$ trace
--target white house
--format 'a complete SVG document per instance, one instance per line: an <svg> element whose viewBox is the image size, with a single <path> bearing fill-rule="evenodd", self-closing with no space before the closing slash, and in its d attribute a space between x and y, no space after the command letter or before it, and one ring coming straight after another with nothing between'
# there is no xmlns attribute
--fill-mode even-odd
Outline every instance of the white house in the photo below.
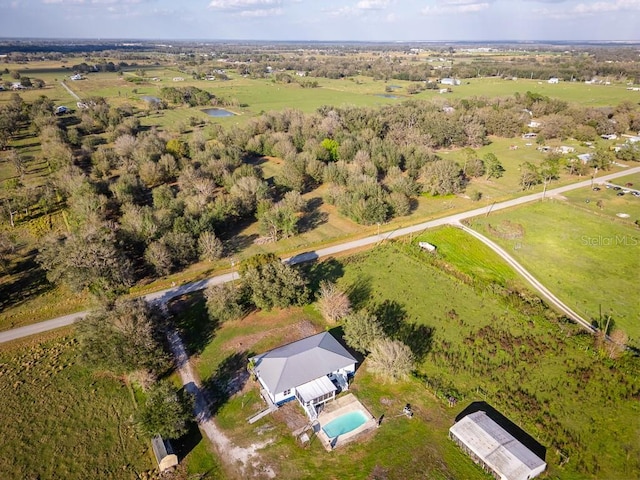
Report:
<svg viewBox="0 0 640 480"><path fill-rule="evenodd" d="M274 404L279 405L294 399L298 400L310 418L315 420L319 409L327 402L334 399L339 387L342 391L348 389L348 379L355 371L356 359L327 331L297 341L256 356L251 359L255 376L263 388L263 394L267 395Z"/></svg>
<svg viewBox="0 0 640 480"><path fill-rule="evenodd" d="M583 163L586 164L592 159L593 155L592 153L586 153L578 155L577 154L577 158Z"/></svg>
<svg viewBox="0 0 640 480"><path fill-rule="evenodd" d="M555 149L556 152L562 154L568 154L573 153L575 152L575 148L570 146L560 146Z"/></svg>
<svg viewBox="0 0 640 480"><path fill-rule="evenodd" d="M492 419L483 411L477 411L463 417L450 428L449 433L450 438L464 450L472 459L486 470L490 471L496 479L505 480L529 480L541 474L546 468L547 463Z"/></svg>
<svg viewBox="0 0 640 480"><path fill-rule="evenodd" d="M549 84L557 84L559 83L559 79L556 77L551 77L548 81Z"/></svg>
<svg viewBox="0 0 640 480"><path fill-rule="evenodd" d="M442 85L446 85L457 86L461 84L461 82L459 79L451 78L450 78L446 77L448 78L443 78L439 81Z"/></svg>
<svg viewBox="0 0 640 480"><path fill-rule="evenodd" d="M79 73L73 75L69 78L73 81L82 80L83 78L81 74Z"/></svg>

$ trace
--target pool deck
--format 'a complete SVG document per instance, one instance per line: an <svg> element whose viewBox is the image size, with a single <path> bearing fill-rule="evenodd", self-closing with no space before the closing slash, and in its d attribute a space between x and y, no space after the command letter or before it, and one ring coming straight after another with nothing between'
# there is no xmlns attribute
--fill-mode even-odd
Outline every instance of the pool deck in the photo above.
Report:
<svg viewBox="0 0 640 480"><path fill-rule="evenodd" d="M332 439L327 436L322 428L317 432L317 436L321 441L326 450L330 451L353 440L362 433L377 428L377 421L358 399L350 393L326 404L324 409L318 417L318 421L321 427L329 423L336 418L347 413L360 410L364 413L368 420L361 426L351 431Z"/></svg>

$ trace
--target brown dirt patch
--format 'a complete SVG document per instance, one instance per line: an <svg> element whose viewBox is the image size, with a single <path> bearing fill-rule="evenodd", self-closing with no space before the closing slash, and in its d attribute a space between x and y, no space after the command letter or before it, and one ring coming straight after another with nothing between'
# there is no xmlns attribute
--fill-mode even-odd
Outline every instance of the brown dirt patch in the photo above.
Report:
<svg viewBox="0 0 640 480"><path fill-rule="evenodd" d="M276 337L281 340L279 344L286 344L318 333L318 331L313 323L305 319L292 324L286 325L255 333L236 337L229 341L223 344L222 348L226 351L250 351L255 344L268 337Z"/></svg>
<svg viewBox="0 0 640 480"><path fill-rule="evenodd" d="M292 401L283 405L276 411L271 414L277 422L286 424L291 433L306 426L309 422L302 409L297 401Z"/></svg>

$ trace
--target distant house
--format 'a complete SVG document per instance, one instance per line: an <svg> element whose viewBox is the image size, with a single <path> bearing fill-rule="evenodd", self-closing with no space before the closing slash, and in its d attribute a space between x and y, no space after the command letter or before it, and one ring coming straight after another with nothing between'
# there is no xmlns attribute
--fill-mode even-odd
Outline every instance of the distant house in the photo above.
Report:
<svg viewBox="0 0 640 480"><path fill-rule="evenodd" d="M443 112L449 114L453 113L455 112L455 108L450 106L444 106L442 109Z"/></svg>
<svg viewBox="0 0 640 480"><path fill-rule="evenodd" d="M531 132L530 132L522 135L522 138L525 139L533 139L537 137L537 133Z"/></svg>
<svg viewBox="0 0 640 480"><path fill-rule="evenodd" d="M461 84L461 81L458 79L448 77L440 79L440 83L443 85L446 85L457 86Z"/></svg>
<svg viewBox="0 0 640 480"><path fill-rule="evenodd" d="M76 81L84 79L80 73L78 73L73 75L69 78L73 81Z"/></svg>
<svg viewBox="0 0 640 480"><path fill-rule="evenodd" d="M570 146L560 146L555 149L556 152L562 154L567 154L575 152L575 148Z"/></svg>
<svg viewBox="0 0 640 480"><path fill-rule="evenodd" d="M439 93L442 94L450 93L451 91L451 89L447 88L443 88L439 90Z"/></svg>
<svg viewBox="0 0 640 480"><path fill-rule="evenodd" d="M13 82L11 88L13 90L22 90L26 88L19 82Z"/></svg>
<svg viewBox="0 0 640 480"><path fill-rule="evenodd" d="M618 138L619 137L615 134L605 134L601 135L601 138L605 140L614 140Z"/></svg>
<svg viewBox="0 0 640 480"><path fill-rule="evenodd" d="M68 107L64 106L57 106L54 112L55 115L62 115L66 113L68 113L69 110Z"/></svg>
<svg viewBox="0 0 640 480"><path fill-rule="evenodd" d="M172 81L173 80L175 82L180 82L184 81L184 78L182 77L173 77Z"/></svg>
<svg viewBox="0 0 640 480"><path fill-rule="evenodd" d="M551 77L548 81L549 84L557 84L559 83L559 79L556 77Z"/></svg>
<svg viewBox="0 0 640 480"><path fill-rule="evenodd" d="M327 402L333 400L338 389L344 390L348 389L348 379L355 371L356 360L329 332L323 332L280 347L262 354L252 357L253 372L263 388L263 392L274 404L279 405L294 399L298 400L311 420L317 418L319 408Z"/></svg>
<svg viewBox="0 0 640 480"><path fill-rule="evenodd" d="M577 157L582 163L587 164L593 157L593 153L585 153L583 154L577 155Z"/></svg>
<svg viewBox="0 0 640 480"><path fill-rule="evenodd" d="M476 411L465 416L458 420L449 430L449 437L477 463L499 480L529 480L541 474L546 468L546 462L517 439L483 411Z"/></svg>
<svg viewBox="0 0 640 480"><path fill-rule="evenodd" d="M532 120L526 125L530 128L538 128L542 126L541 122L533 120Z"/></svg>

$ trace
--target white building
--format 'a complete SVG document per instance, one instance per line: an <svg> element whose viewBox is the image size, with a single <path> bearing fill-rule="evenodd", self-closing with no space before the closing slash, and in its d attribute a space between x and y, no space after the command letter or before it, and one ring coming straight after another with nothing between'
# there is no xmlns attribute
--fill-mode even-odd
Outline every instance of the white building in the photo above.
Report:
<svg viewBox="0 0 640 480"><path fill-rule="evenodd" d="M550 84L557 84L559 83L559 79L557 77L553 77L548 80L549 85Z"/></svg>
<svg viewBox="0 0 640 480"><path fill-rule="evenodd" d="M266 394L274 404L279 405L296 398L311 419L316 419L319 406L335 398L338 387L342 390L348 389L348 379L355 371L356 360L330 333L324 332L297 341L256 356L252 357L253 371Z"/></svg>
<svg viewBox="0 0 640 480"><path fill-rule="evenodd" d="M457 86L461 84L461 82L459 79L451 78L442 78L440 82L442 85L446 85Z"/></svg>
<svg viewBox="0 0 640 480"><path fill-rule="evenodd" d="M477 411L462 418L449 429L449 437L464 450L474 461L492 474L498 480L529 480L541 474L547 467L545 462L492 419L483 411Z"/></svg>

